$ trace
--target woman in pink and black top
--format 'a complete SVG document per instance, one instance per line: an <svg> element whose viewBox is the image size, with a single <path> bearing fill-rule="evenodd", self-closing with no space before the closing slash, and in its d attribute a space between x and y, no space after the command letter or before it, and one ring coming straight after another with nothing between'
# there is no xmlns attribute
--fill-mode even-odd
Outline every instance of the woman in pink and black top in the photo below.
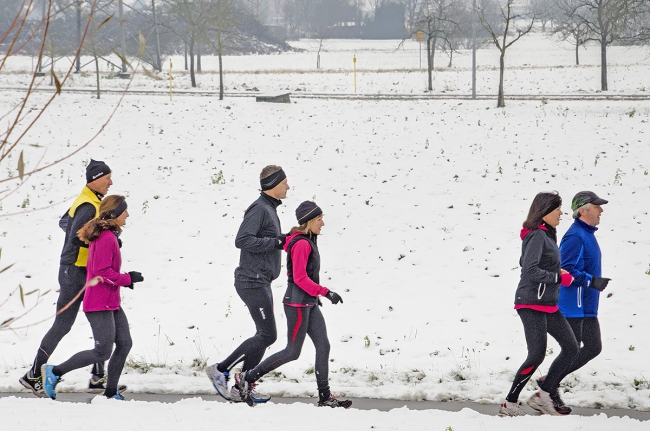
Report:
<svg viewBox="0 0 650 431"><path fill-rule="evenodd" d="M46 364L42 366L43 383L46 394L52 399L56 398L56 385L62 380L61 376L71 371L96 363L102 363L110 358L107 371L107 381L104 395L108 398L124 400L123 396L117 391L118 382L126 359L132 345L128 321L121 306L120 287L128 287L133 289L133 284L144 280L140 272L121 273L121 241L119 237L128 216L127 205L124 196L112 195L104 198L99 208L99 216L82 227L78 232L78 237L90 245L87 266L87 286L83 300L83 310L91 326L95 343L94 349L79 352L66 361L57 366ZM96 277L99 281L94 284L91 280Z"/></svg>
<svg viewBox="0 0 650 431"><path fill-rule="evenodd" d="M557 244L556 229L560 222L562 199L556 192L541 192L534 198L520 234L522 241L522 252L520 260L521 274L515 297L515 308L522 321L528 350L528 356L517 372L509 393L499 411L499 416L520 416L526 414L518 404L518 398L521 391L545 358L548 333L560 344L561 351L550 367L546 378L538 380L540 390L530 397L527 404L543 413L552 415L567 414L571 411L566 407L559 396L558 387L564 371L573 361L578 353L578 344L569 324L557 306L560 285L569 286L572 280L571 275L560 267L560 256Z"/></svg>
<svg viewBox="0 0 650 431"><path fill-rule="evenodd" d="M341 296L319 284L320 256L317 245L317 238L324 225L322 211L314 202L305 201L295 210L299 226L292 228L284 246L287 256L287 267L288 285L283 301L288 327L288 342L285 349L267 358L253 369L236 375L235 380L240 389L242 400L254 407L255 400L251 393L257 380L267 373L299 357L306 335L311 338L316 350L315 371L319 395L318 406L350 408L352 402L348 400L339 400L331 394L328 379L328 368L330 347L324 318L320 310L319 296L324 296L334 304L343 303Z"/></svg>

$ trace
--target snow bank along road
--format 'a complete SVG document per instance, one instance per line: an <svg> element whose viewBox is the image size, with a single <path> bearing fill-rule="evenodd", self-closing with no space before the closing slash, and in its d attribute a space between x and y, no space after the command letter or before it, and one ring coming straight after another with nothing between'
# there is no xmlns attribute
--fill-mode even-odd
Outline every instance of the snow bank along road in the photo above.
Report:
<svg viewBox="0 0 650 431"><path fill-rule="evenodd" d="M467 408L486 415L496 416L498 409L498 405L466 402L405 401L399 400L358 398L348 398L353 400L353 408L361 410L371 410L388 411L405 407L411 410L437 410L457 412ZM174 403L184 399L195 398L200 398L204 400L225 403L224 399L217 395L184 395L127 393L126 395L129 400L144 402L153 402ZM650 412L643 412L625 409L599 409L572 407L572 415L589 416L604 414L608 417L627 417L643 421L650 421ZM89 403L98 395L78 393L57 393L57 401L66 402ZM291 404L296 403L315 404L315 398L272 398L269 404ZM0 398L12 397L36 399L31 394L23 393L0 393ZM532 415L536 413L533 410L524 405L527 412Z"/></svg>

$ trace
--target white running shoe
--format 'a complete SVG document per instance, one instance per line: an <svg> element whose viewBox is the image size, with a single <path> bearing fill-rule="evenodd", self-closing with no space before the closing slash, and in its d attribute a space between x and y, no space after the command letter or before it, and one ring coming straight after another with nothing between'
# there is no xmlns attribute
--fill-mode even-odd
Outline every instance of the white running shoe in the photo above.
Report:
<svg viewBox="0 0 650 431"><path fill-rule="evenodd" d="M544 414L553 415L561 415L556 410L552 399L549 393L544 391L540 389L540 390L536 392L528 399L527 404L534 409Z"/></svg>
<svg viewBox="0 0 650 431"><path fill-rule="evenodd" d="M229 396L228 386L229 374L228 372L220 372L217 367L219 365L216 363L211 365L206 368L206 373L214 388L223 398L227 400L232 400Z"/></svg>
<svg viewBox="0 0 650 431"><path fill-rule="evenodd" d="M269 395L263 394L256 391L252 389L251 394L252 399L256 403L264 403L270 400L271 396ZM241 398L241 392L238 386L233 385L231 389L230 394L231 401L236 403L243 402Z"/></svg>
<svg viewBox="0 0 650 431"><path fill-rule="evenodd" d="M522 409L520 404L507 401L503 404L502 404L498 412L498 416L502 417L506 417L527 416L526 412Z"/></svg>

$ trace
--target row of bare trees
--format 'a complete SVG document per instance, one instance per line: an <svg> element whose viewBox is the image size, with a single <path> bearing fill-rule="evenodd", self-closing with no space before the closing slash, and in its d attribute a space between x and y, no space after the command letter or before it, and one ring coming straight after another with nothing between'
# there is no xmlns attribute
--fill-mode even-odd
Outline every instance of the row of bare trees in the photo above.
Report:
<svg viewBox="0 0 650 431"><path fill-rule="evenodd" d="M450 61L456 48L476 48L491 42L499 52L499 74L498 107L505 106L503 83L507 49L535 28L535 24L540 23L543 32L550 23L551 32L561 39L573 42L576 50L576 64L579 64L578 49L590 40L599 44L601 55L601 91L608 91L607 70L607 48L612 45L647 44L650 40L650 2L646 0L532 0L527 4L512 0L401 0L405 6L409 31L407 38L412 37L419 32L423 33L427 49L428 89L432 91L432 77L436 49L442 49L448 52Z"/></svg>

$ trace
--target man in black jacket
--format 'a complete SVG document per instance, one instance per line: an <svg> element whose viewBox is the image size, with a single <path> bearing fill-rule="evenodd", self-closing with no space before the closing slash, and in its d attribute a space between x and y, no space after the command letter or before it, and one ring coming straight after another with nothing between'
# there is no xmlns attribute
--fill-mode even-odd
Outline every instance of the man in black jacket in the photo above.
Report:
<svg viewBox="0 0 650 431"><path fill-rule="evenodd" d="M59 225L65 232L65 238L60 260L59 277L60 290L56 306L57 312L54 323L42 340L32 367L18 382L38 396L44 396L41 374L41 366L47 363L48 359L64 336L69 332L76 319L84 295L74 299L86 283L86 266L88 254L88 245L79 239L77 235L78 230L91 220L98 216L101 200L107 193L112 184L111 169L102 161L96 161L91 159L86 168L86 184L70 208L60 220ZM89 384L89 390L93 392L103 392L105 388L104 363L98 363L93 366L92 375ZM63 312L58 311L67 306Z"/></svg>
<svg viewBox="0 0 650 431"><path fill-rule="evenodd" d="M241 250L239 265L235 270L235 287L238 294L247 306L256 326L256 334L242 343L224 360L207 367L206 372L217 392L226 399L240 401L238 386L233 386L232 391L235 395L229 393L227 385L231 368L243 360L242 371L254 368L261 360L267 347L276 341L277 333L273 309L273 301L270 283L279 276L281 268L281 251L286 239L286 235L281 234L281 227L277 212L277 208L282 202L290 188L287 181L286 175L280 166L270 165L263 169L260 175L261 195L246 211L235 240L235 246ZM267 399L260 396L259 402Z"/></svg>

